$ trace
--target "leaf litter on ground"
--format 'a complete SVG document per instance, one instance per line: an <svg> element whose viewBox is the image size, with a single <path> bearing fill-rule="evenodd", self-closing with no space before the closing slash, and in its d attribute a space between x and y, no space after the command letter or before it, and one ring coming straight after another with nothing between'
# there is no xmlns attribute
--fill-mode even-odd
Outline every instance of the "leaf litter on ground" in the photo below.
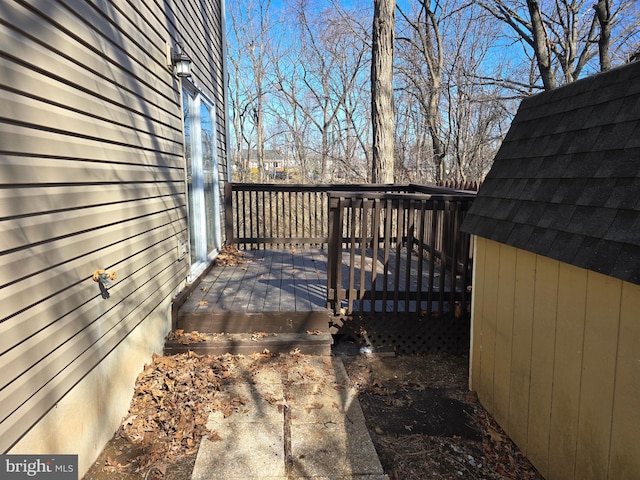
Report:
<svg viewBox="0 0 640 480"><path fill-rule="evenodd" d="M214 265L219 266L229 266L243 264L251 262L251 259L246 259L245 254L236 247L232 245L224 244L222 247L222 251L218 254L214 262Z"/></svg>
<svg viewBox="0 0 640 480"><path fill-rule="evenodd" d="M208 430L206 425L210 413L217 410L227 417L244 408L245 398L227 393L225 386L246 380L267 369L277 369L290 384L319 378L308 365L312 358L297 352L278 356L271 354L205 356L191 353L169 356L154 355L151 363L146 365L138 377L130 407L112 441L86 475L84 480L157 480L167 478L186 480L190 477L201 438L206 437L213 442L222 440L219 432ZM371 434L386 472L392 480L468 478L537 480L542 478L488 413L480 405L475 394L466 388L466 360L427 356L411 358L369 359L360 356L344 362L350 377L344 385L336 384L334 388L350 388L354 391L378 395L403 409L406 403L392 398L396 393L427 388L447 388L451 396L471 405L469 421L477 425L483 435L481 441L473 441L463 438L414 434L408 429L406 435L389 435L374 427ZM288 407L287 399L269 398L282 411ZM308 413L324 407L320 402L304 404ZM323 358L322 368L332 369L331 359ZM401 362L408 362L404 369Z"/></svg>
<svg viewBox="0 0 640 480"><path fill-rule="evenodd" d="M344 361L350 381L351 387L364 394L374 395L386 404L403 411L412 406L409 400L401 396L406 392L437 388L445 391L448 398L459 400L467 405L468 421L481 433L479 441L455 436L416 434L408 427L405 435L387 434L376 424L382 420L375 412L366 421L385 472L391 480L451 479L516 480L542 480L543 478L479 402L476 393L468 390L468 358L447 355L429 354L403 357L345 357ZM379 415L385 415L381 409Z"/></svg>

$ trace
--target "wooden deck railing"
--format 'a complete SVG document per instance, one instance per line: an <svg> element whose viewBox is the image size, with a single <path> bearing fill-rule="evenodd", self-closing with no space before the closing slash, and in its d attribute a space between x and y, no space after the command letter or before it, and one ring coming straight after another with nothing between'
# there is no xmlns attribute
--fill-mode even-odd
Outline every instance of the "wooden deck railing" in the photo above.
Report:
<svg viewBox="0 0 640 480"><path fill-rule="evenodd" d="M328 306L337 314L370 313L417 314L421 316L441 316L446 312L456 316L468 316L472 261L470 236L460 231L461 223L475 196L469 193L453 192L435 188L411 186L415 193L330 193L329 203Z"/></svg>
<svg viewBox="0 0 640 480"><path fill-rule="evenodd" d="M471 239L460 231L460 225L476 194L444 188L415 185L303 185L230 183L225 188L225 224L227 241L245 249L328 246L327 305L337 314L370 313L415 313L428 316L442 315L446 311L466 316L471 278Z"/></svg>
<svg viewBox="0 0 640 480"><path fill-rule="evenodd" d="M380 186L372 185L327 185L228 183L225 187L225 226L227 242L234 244L243 249L259 249L273 247L291 247L320 246L328 244L328 191L356 192L375 191L407 192L411 190L409 185Z"/></svg>

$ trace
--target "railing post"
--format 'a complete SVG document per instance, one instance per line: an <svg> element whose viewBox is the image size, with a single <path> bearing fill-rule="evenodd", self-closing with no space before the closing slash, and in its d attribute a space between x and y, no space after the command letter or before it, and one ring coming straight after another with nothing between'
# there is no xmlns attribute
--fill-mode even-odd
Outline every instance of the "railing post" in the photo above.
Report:
<svg viewBox="0 0 640 480"><path fill-rule="evenodd" d="M341 223L342 212L339 199L328 194L328 241L327 274L327 308L332 309L336 316L340 310L340 277L339 273L341 266L341 251L342 221Z"/></svg>
<svg viewBox="0 0 640 480"><path fill-rule="evenodd" d="M234 243L233 226L234 222L233 205L233 183L225 183L224 188L225 221L225 239L228 244Z"/></svg>

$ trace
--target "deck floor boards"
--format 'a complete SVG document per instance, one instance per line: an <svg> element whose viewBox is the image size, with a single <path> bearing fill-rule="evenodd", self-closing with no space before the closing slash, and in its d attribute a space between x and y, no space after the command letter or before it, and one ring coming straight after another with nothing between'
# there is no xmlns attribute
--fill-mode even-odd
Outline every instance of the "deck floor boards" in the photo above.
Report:
<svg viewBox="0 0 640 480"><path fill-rule="evenodd" d="M294 331L302 331L328 325L330 312L327 308L326 250L305 249L294 251L288 249L252 250L243 252L245 262L227 265L214 266L178 311L177 328L210 332L259 331L278 328L281 322Z"/></svg>
<svg viewBox="0 0 640 480"><path fill-rule="evenodd" d="M323 249L266 249L244 251L245 262L222 266L214 266L178 311L178 323L191 317L198 319L198 329L207 328L207 318L224 318L225 329L233 322L243 318L268 318L274 324L287 318L328 318L331 312L327 307L327 251ZM380 297L375 302L377 311L394 312L395 288L405 289L408 282L411 291L417 291L417 259L414 254L408 259L404 251L398 259L398 251L390 251L385 274L385 259L380 251L375 269L376 289L380 295L385 290L386 304ZM342 270L343 288L350 288L359 293L359 299L353 299L353 310L366 312L372 310L371 300L362 298L362 293L372 289L372 253L370 249L351 251L347 249L343 251L344 260ZM396 303L397 311L414 311L425 308L427 301L426 290L431 279L434 283L434 292L448 290L449 281L441 282L439 267L430 273L427 262L422 271L420 302L407 299ZM349 286L349 271L347 265L351 254L354 258L355 266L353 284ZM363 260L367 266L364 270L358 267ZM406 275L407 267L411 263L410 275Z"/></svg>

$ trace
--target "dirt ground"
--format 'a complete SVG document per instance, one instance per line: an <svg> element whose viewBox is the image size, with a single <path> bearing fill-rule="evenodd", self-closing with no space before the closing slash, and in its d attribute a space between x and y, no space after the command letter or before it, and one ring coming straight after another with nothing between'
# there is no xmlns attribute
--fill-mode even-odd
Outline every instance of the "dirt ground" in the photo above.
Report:
<svg viewBox="0 0 640 480"><path fill-rule="evenodd" d="M476 396L467 389L468 358L444 355L400 356L381 356L341 355L353 387L357 388L370 433L385 471L392 480L431 479L543 479L478 402ZM160 479L187 480L191 475L200 440L205 435L210 435L205 426L209 413L215 409L231 415L238 405L228 401L221 402L219 393L242 372L257 371L267 363L277 362L278 368L289 369L297 355L273 356L265 354L248 356L200 356L191 353L167 357L157 356L139 375L129 411L118 430L83 479L88 480L147 480Z"/></svg>
<svg viewBox="0 0 640 480"><path fill-rule="evenodd" d="M468 357L443 355L399 356L401 357L377 357L351 356L343 358L350 380L360 391L359 397L371 436L386 474L393 480L426 479L472 479L495 480L499 479L538 480L543 478L479 403L474 392L468 391Z"/></svg>

